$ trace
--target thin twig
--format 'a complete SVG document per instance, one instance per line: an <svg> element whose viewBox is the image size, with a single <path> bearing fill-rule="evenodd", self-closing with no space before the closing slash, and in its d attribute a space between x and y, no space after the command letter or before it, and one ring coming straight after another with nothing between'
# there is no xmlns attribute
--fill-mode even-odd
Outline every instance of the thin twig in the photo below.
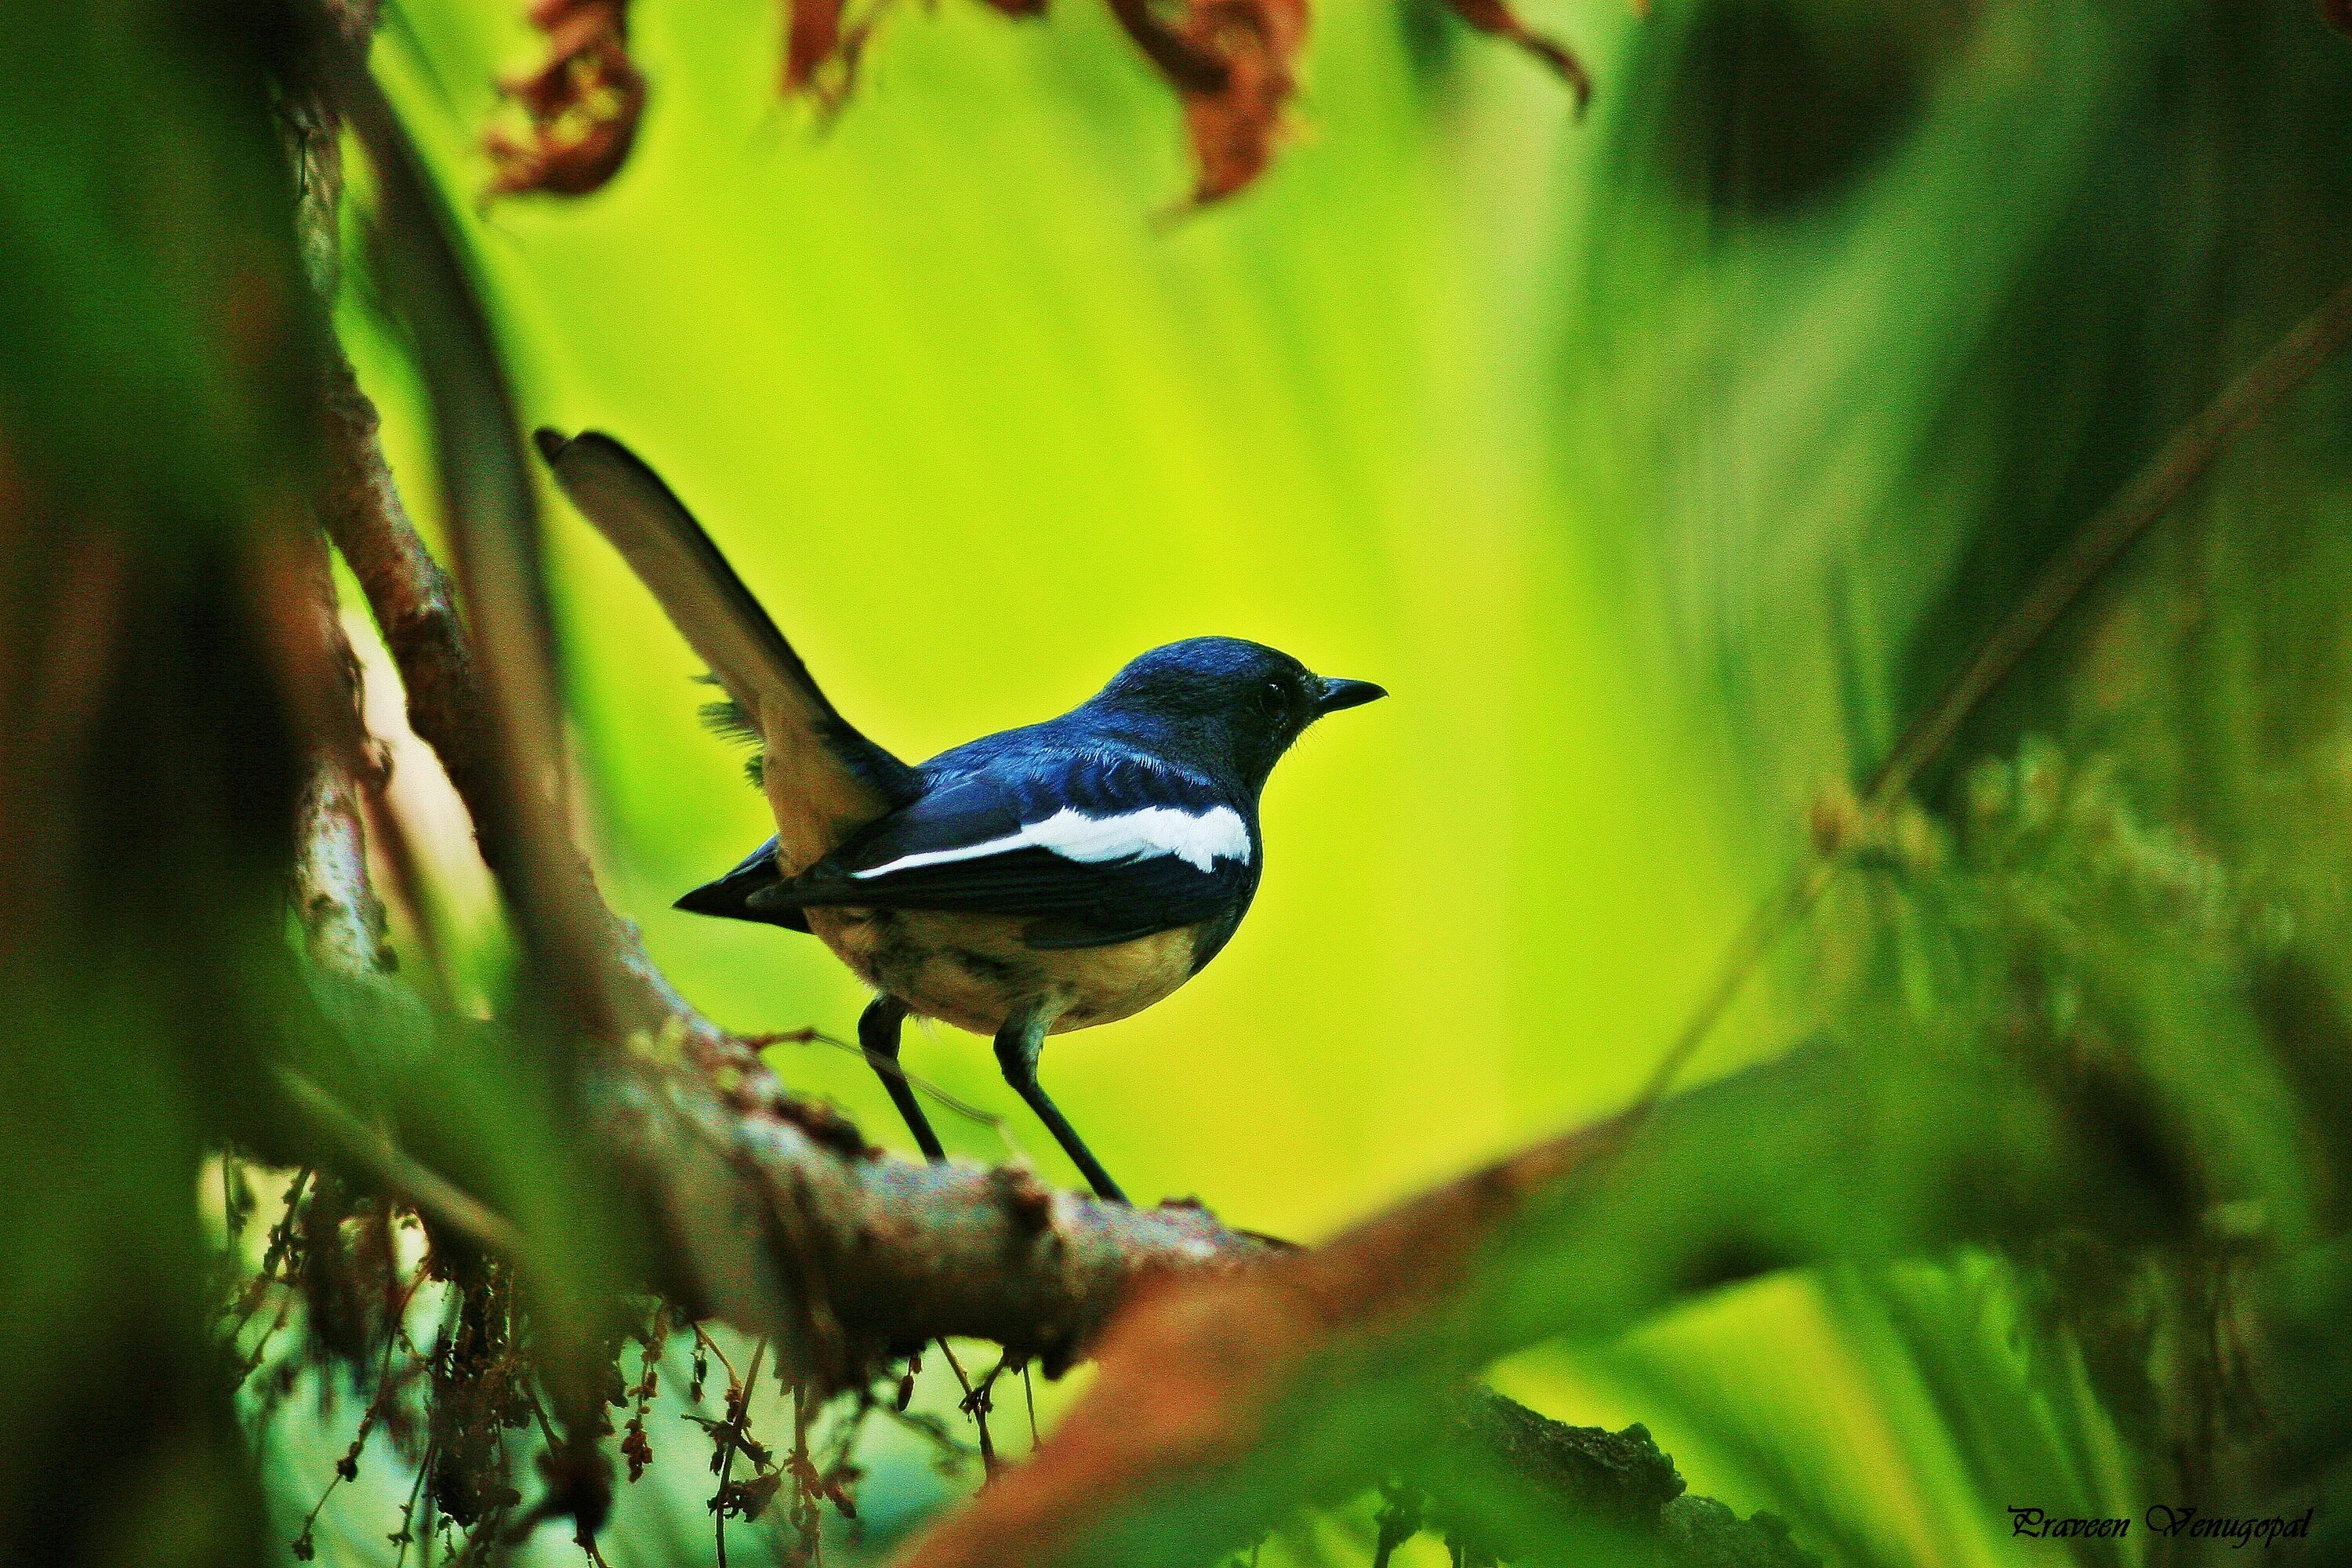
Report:
<svg viewBox="0 0 2352 1568"><path fill-rule="evenodd" d="M750 1406L769 1342L763 1336L755 1346L746 1378L739 1382L730 1377L733 1409L730 1420L721 1426L719 1479L713 1503L716 1537L716 1558L718 1568L727 1568L726 1521L728 1516L727 1491L735 1454L741 1437L748 1432Z"/></svg>
<svg viewBox="0 0 2352 1568"><path fill-rule="evenodd" d="M514 1260L526 1256L522 1234L509 1221L400 1150L384 1133L358 1118L308 1078L281 1067L274 1074L282 1091L307 1121L386 1194L416 1209L447 1229L463 1236L484 1251Z"/></svg>
<svg viewBox="0 0 2352 1568"><path fill-rule="evenodd" d="M932 1080L908 1071L898 1059L812 1026L794 1029L741 1036L739 1042L756 1050L778 1045L823 1045L860 1058L879 1075L897 1079L922 1094L940 1108L994 1132L1013 1153L1020 1153L1006 1120L950 1093Z"/></svg>
<svg viewBox="0 0 2352 1568"><path fill-rule="evenodd" d="M400 1340L399 1326L425 1276L421 1268L412 1278L386 1325L384 1350L379 1364L378 1385L360 1421L352 1441L324 1489L306 1517L296 1539L307 1546L312 1536L317 1519L341 1483L348 1479L355 1479L360 1458L396 1390L392 1375L392 1362ZM296 1553L307 1560L307 1551Z"/></svg>
<svg viewBox="0 0 2352 1568"><path fill-rule="evenodd" d="M717 1356L727 1373L730 1384L738 1384L741 1381L731 1363L717 1342L708 1333L699 1322L689 1325L698 1344L710 1354Z"/></svg>
<svg viewBox="0 0 2352 1568"><path fill-rule="evenodd" d="M269 1343L289 1319L296 1297L291 1289L282 1290L277 1311L238 1371L234 1382L236 1386L242 1387L260 1367L265 1359Z"/></svg>
<svg viewBox="0 0 2352 1568"><path fill-rule="evenodd" d="M962 1392L959 1408L973 1419L977 1431L977 1441L985 1476L992 1477L998 1469L998 1459L987 1419L989 1406L985 1397L985 1384L977 1391L961 1367L947 1339L942 1337L936 1341Z"/></svg>
<svg viewBox="0 0 2352 1568"><path fill-rule="evenodd" d="M887 1403L877 1407L885 1417L958 1461L966 1461L979 1458L978 1449L957 1437L936 1417L929 1414L901 1411Z"/></svg>
<svg viewBox="0 0 2352 1568"><path fill-rule="evenodd" d="M2235 438L2260 422L2289 393L2305 383L2352 338L2352 283L2348 283L2288 332L2194 419L2179 429L2130 484L2081 530L1988 638L1975 658L1903 737L1864 792L1865 810L1882 817L1966 720L2072 605L2209 470Z"/></svg>
<svg viewBox="0 0 2352 1568"><path fill-rule="evenodd" d="M417 1473L401 1514L401 1527L396 1537L398 1550L393 1568L404 1568L410 1546L415 1542L417 1503L432 1468L435 1455L433 1443L429 1438L419 1460ZM421 1557L430 1555L428 1552L420 1553Z"/></svg>
<svg viewBox="0 0 2352 1568"><path fill-rule="evenodd" d="M278 1274L290 1250L297 1208L303 1200L314 1171L307 1165L297 1171L281 1200L280 1216L272 1224L260 1268L226 1315L235 1315L239 1320L225 1342L233 1350L262 1310L271 1285L290 1286L292 1278ZM269 1341L289 1318L293 1299L290 1290L282 1297L277 1314L238 1373L236 1384L241 1386L261 1364Z"/></svg>

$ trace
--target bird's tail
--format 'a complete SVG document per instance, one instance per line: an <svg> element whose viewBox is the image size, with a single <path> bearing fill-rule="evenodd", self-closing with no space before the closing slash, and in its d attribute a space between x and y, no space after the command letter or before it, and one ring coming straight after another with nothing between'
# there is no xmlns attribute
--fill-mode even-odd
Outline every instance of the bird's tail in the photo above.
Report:
<svg viewBox="0 0 2352 1568"><path fill-rule="evenodd" d="M912 770L844 721L812 679L805 666L698 523L657 474L619 441L593 430L569 439L543 427L534 436L539 449L563 491L631 566L738 706L761 746L761 778L778 823L777 868L790 877L835 848L849 833L913 798Z"/></svg>

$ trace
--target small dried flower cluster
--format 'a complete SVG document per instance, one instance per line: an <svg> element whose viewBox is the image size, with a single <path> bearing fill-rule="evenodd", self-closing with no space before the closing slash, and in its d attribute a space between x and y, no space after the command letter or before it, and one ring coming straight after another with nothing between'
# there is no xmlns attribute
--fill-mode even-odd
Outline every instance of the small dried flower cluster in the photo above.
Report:
<svg viewBox="0 0 2352 1568"><path fill-rule="evenodd" d="M627 54L626 0L535 0L528 18L547 38L547 56L536 70L499 83L500 94L520 105L528 120L522 135L495 124L485 137L493 172L489 195L538 192L578 196L597 191L618 172L633 147L647 95L645 79Z"/></svg>

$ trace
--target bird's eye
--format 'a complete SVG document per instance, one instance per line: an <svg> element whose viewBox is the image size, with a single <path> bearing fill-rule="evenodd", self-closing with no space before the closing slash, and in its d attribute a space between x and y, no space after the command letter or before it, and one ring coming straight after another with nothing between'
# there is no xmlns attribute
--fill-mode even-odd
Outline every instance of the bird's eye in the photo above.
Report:
<svg viewBox="0 0 2352 1568"><path fill-rule="evenodd" d="M1279 682L1267 682L1260 689L1259 702L1267 719L1278 721L1288 718L1290 707L1287 693Z"/></svg>

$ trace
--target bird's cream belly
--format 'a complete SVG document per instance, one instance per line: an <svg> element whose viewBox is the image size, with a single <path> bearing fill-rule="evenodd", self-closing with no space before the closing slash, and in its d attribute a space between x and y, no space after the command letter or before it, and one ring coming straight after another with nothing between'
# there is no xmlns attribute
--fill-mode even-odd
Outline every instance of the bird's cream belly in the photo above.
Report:
<svg viewBox="0 0 2352 1568"><path fill-rule="evenodd" d="M1039 952L1027 946L1021 936L1028 922L1016 917L932 911L809 908L806 912L812 931L871 986L907 1004L911 1011L980 1034L994 1034L1013 1012L1034 1004L1052 1013L1051 1033L1066 1032L1124 1018L1160 1000L1182 984L1192 971L1196 940L1188 927L1103 947Z"/></svg>

